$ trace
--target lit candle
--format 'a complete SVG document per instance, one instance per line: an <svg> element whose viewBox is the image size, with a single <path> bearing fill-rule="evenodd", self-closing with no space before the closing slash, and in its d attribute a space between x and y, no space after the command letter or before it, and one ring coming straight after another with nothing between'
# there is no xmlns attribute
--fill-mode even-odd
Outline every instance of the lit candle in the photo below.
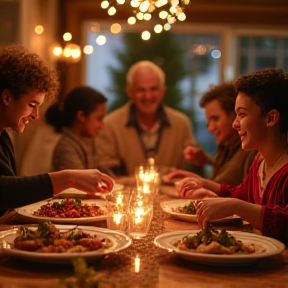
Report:
<svg viewBox="0 0 288 288"><path fill-rule="evenodd" d="M121 223L121 219L123 215L118 212L118 213L113 215L113 219L116 224L119 225Z"/></svg>
<svg viewBox="0 0 288 288"><path fill-rule="evenodd" d="M139 259L138 254L135 258L135 273L139 273L140 271L140 257Z"/></svg>
<svg viewBox="0 0 288 288"><path fill-rule="evenodd" d="M119 194L118 195L116 199L117 206L118 205L122 205L123 203L122 204L122 199L123 197L121 193Z"/></svg>

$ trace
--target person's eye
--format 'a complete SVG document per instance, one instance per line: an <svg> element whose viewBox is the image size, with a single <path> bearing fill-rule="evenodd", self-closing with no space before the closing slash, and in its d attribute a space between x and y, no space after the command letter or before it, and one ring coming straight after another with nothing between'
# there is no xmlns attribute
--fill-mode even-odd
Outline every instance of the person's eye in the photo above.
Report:
<svg viewBox="0 0 288 288"><path fill-rule="evenodd" d="M31 103L28 105L32 108L35 108L36 106L36 105Z"/></svg>

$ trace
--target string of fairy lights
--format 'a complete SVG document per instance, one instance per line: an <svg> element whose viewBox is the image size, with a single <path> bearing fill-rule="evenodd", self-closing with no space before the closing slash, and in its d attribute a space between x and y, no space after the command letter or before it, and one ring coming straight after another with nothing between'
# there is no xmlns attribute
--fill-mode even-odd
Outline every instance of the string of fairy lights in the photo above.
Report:
<svg viewBox="0 0 288 288"><path fill-rule="evenodd" d="M154 20L154 22L160 21L154 25L154 33L160 33L163 31L167 31L171 29L171 25L177 21L186 21L186 15L184 11L184 7L189 4L191 0L129 0L129 1L123 0L103 0L101 3L101 8L106 9L109 16L113 16L117 14L118 8L119 7L124 5L130 1L130 9L132 15L128 17L127 22L130 25L134 25L140 22ZM151 36L151 32L148 30L142 30L141 36L143 40L149 40ZM162 24L163 20L166 20L166 23Z"/></svg>
<svg viewBox="0 0 288 288"><path fill-rule="evenodd" d="M171 25L177 21L186 21L186 15L184 11L185 6L190 4L191 0L104 0L100 2L101 8L107 10L107 15L112 16L117 15L118 10L129 8L131 13L127 20L127 25L137 25L137 23L146 22L153 20L153 29L155 33L160 33L163 31L167 31L171 29ZM65 45L56 44L52 45L51 50L53 57L72 63L77 63L81 58L82 51L86 56L93 53L93 45L86 45L82 48L78 45L71 42L72 38L71 33L67 32L63 34L63 38ZM121 24L117 23L113 23L110 27L111 34L119 34L123 29ZM148 41L151 37L151 29L150 31L146 28L141 33L141 39ZM106 43L106 37L100 33L99 34L96 39L96 44L103 45ZM100 24L91 23L90 28L90 32L100 32ZM44 31L34 29L37 34L40 34ZM147 27L149 25L141 25L143 26Z"/></svg>

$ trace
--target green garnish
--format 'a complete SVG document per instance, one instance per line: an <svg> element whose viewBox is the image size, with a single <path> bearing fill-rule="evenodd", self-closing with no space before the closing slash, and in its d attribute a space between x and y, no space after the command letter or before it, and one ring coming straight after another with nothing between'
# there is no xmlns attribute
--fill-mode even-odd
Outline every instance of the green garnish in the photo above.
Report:
<svg viewBox="0 0 288 288"><path fill-rule="evenodd" d="M190 214L194 215L196 214L196 210L194 205L194 201L191 201L189 204L184 206L183 209L183 213L186 214Z"/></svg>

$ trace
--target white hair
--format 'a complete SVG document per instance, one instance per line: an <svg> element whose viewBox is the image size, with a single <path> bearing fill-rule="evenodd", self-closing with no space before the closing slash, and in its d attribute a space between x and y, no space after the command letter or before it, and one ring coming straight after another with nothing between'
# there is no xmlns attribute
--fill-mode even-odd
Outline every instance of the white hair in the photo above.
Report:
<svg viewBox="0 0 288 288"><path fill-rule="evenodd" d="M159 66L152 62L147 60L145 60L137 62L130 67L126 76L127 85L130 86L133 84L133 80L135 72L140 68L144 67L148 67L150 68L157 73L159 80L159 84L162 86L166 85L165 84L165 74L164 72Z"/></svg>

